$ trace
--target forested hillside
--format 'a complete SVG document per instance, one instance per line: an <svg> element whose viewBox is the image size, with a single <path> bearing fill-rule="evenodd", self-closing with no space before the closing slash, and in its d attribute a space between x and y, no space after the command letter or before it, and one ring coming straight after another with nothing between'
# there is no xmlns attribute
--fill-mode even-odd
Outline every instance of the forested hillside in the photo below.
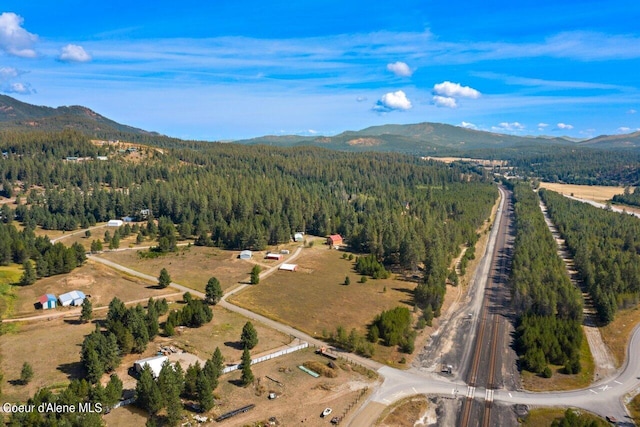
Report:
<svg viewBox="0 0 640 427"><path fill-rule="evenodd" d="M640 191L637 186L632 193L628 187L625 190L624 194L619 195L615 195L612 200L616 203L619 203L634 206L640 206Z"/></svg>
<svg viewBox="0 0 640 427"><path fill-rule="evenodd" d="M559 258L555 241L545 223L543 215L538 205L539 199L528 184L517 184L514 188L516 233L511 278L513 288L512 295L514 308L518 315L516 333L516 345L522 367L527 370L551 377L551 371L547 364L563 365L566 373L572 374L580 371L579 351L582 339L581 323L582 317L582 301L580 291L571 284L563 261Z"/></svg>
<svg viewBox="0 0 640 427"><path fill-rule="evenodd" d="M342 234L355 251L372 254L382 262L412 268L426 260L429 287L443 287L449 261L461 244L475 242L477 229L488 217L498 191L481 172L463 166L451 166L396 154L334 152L311 147L287 149L262 146L252 147L228 144L202 144L178 150L151 151L137 163L112 154L106 162L91 158L77 162L63 161L66 156L94 156L106 149L93 145L79 132L68 131L53 134L5 134L0 141L0 149L9 155L0 160L0 180L25 202L16 207L16 217L30 227L38 225L48 228L69 230L128 215L135 216L148 209L155 218L164 218L177 225L179 236L196 238L196 244L236 249L263 249L266 245L289 241L293 232L300 231L322 236L333 233ZM437 296L431 304L438 307Z"/></svg>
<svg viewBox="0 0 640 427"><path fill-rule="evenodd" d="M551 191L541 189L540 194L548 208L549 214L559 230L574 258L576 267L590 294L598 311L601 321L606 324L613 320L618 309L637 305L640 295L640 219L635 217L597 208L587 204L571 200Z"/></svg>

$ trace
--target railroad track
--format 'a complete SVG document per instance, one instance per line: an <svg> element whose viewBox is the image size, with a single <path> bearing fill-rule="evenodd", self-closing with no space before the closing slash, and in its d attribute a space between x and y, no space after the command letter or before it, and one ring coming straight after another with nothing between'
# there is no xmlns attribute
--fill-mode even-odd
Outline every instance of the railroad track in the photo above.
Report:
<svg viewBox="0 0 640 427"><path fill-rule="evenodd" d="M504 280L507 269L507 257L503 254L498 259L500 248L505 248L506 229L498 234L498 242L492 255L497 262L496 274L488 281L483 300L474 347L474 353L470 370L467 376L468 391L467 396L463 403L462 412L458 425L463 427L479 425L486 427L496 425L491 423L491 412L493 404L493 393L498 384L496 374L500 372L501 362L498 358L498 352L501 347L500 337L502 337L504 328L502 316L491 309L492 303L491 299L494 291L499 289L499 282ZM477 424L471 421L472 409L475 403L475 390L477 386L486 388L482 417L473 418L482 424ZM486 380L479 377L482 356L488 353L489 361ZM508 221L503 217L499 227L507 228ZM485 340L490 335L489 347L487 352ZM505 301L496 301L498 306Z"/></svg>

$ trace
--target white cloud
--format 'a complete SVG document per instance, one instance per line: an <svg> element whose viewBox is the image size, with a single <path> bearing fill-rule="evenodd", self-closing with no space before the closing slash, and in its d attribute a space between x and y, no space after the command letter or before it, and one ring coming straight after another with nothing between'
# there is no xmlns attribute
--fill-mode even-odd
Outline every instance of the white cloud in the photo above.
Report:
<svg viewBox="0 0 640 427"><path fill-rule="evenodd" d="M570 130L574 128L573 125L569 124L561 123L557 123L557 129L564 130Z"/></svg>
<svg viewBox="0 0 640 427"><path fill-rule="evenodd" d="M541 131L545 130L549 125L546 123L541 123L543 122L539 123L538 124L538 130Z"/></svg>
<svg viewBox="0 0 640 427"><path fill-rule="evenodd" d="M72 44L68 44L67 46L63 47L60 54L58 58L60 61L67 62L87 62L91 60L91 57L81 46Z"/></svg>
<svg viewBox="0 0 640 427"><path fill-rule="evenodd" d="M631 130L631 128L627 127L619 127L617 130L618 133L629 133Z"/></svg>
<svg viewBox="0 0 640 427"><path fill-rule="evenodd" d="M449 108L457 108L457 103L455 98L436 95L432 98L434 104L438 107Z"/></svg>
<svg viewBox="0 0 640 427"><path fill-rule="evenodd" d="M12 67L1 67L0 70L0 81L5 81L18 76L24 73Z"/></svg>
<svg viewBox="0 0 640 427"><path fill-rule="evenodd" d="M460 125L459 126L470 129L477 129L477 127L475 124L463 121L462 121Z"/></svg>
<svg viewBox="0 0 640 427"><path fill-rule="evenodd" d="M357 102L363 102L367 100L367 97L362 96L358 96L356 99Z"/></svg>
<svg viewBox="0 0 640 427"><path fill-rule="evenodd" d="M496 126L492 126L492 130L497 132L506 131L515 132L520 131L525 129L525 126L518 122L501 122Z"/></svg>
<svg viewBox="0 0 640 427"><path fill-rule="evenodd" d="M33 44L37 41L38 37L22 28L23 18L11 12L5 12L0 15L0 49L11 55L30 58L35 57L36 53L32 48Z"/></svg>
<svg viewBox="0 0 640 427"><path fill-rule="evenodd" d="M399 61L387 64L387 69L393 73L397 76L402 77L410 77L413 73L414 69L413 71L406 63Z"/></svg>
<svg viewBox="0 0 640 427"><path fill-rule="evenodd" d="M633 109L632 109L628 110L629 115L630 114L634 114L637 113L637 110Z"/></svg>
<svg viewBox="0 0 640 427"><path fill-rule="evenodd" d="M453 83L449 81L445 81L445 82L434 85L433 90L434 94L448 97L452 97L467 98L476 99L480 97L480 92L470 87L466 86L462 86L458 83Z"/></svg>
<svg viewBox="0 0 640 427"><path fill-rule="evenodd" d="M12 83L7 86L4 90L5 93L30 94L36 93L36 92L31 86L29 83L21 83L15 82L17 83Z"/></svg>
<svg viewBox="0 0 640 427"><path fill-rule="evenodd" d="M387 93L381 97L374 107L374 110L379 111L391 111L395 110L404 111L411 109L412 105L410 101L402 90L397 90L399 91Z"/></svg>

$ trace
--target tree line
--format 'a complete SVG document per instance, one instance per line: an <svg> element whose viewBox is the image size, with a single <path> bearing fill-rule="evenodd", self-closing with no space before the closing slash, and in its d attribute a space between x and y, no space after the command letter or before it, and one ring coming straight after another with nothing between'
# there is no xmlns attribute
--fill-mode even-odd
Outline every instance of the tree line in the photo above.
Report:
<svg viewBox="0 0 640 427"><path fill-rule="evenodd" d="M581 328L582 314L582 300L580 291L572 285L563 262L557 253L557 246L540 210L538 197L528 184L517 184L513 188L516 233L510 279L512 288L512 304L517 315L516 326L516 346L522 368L548 377L552 374L548 364L564 365L564 372L571 374L579 372L581 368L579 358L583 336Z"/></svg>
<svg viewBox="0 0 640 427"><path fill-rule="evenodd" d="M564 239L574 259L577 272L592 298L600 319L605 325L613 320L618 308L635 307L640 299L640 219L635 217L597 208L585 203L574 201L548 190L540 190L540 194L548 208L549 214Z"/></svg>

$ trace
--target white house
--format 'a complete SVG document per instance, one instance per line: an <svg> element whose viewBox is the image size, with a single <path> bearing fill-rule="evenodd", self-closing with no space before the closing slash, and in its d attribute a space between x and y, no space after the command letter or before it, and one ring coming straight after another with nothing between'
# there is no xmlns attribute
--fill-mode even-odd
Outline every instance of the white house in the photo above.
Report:
<svg viewBox="0 0 640 427"><path fill-rule="evenodd" d="M123 225L125 223L121 220L109 220L107 224L108 227L119 227Z"/></svg>
<svg viewBox="0 0 640 427"><path fill-rule="evenodd" d="M151 369L154 378L158 378L164 362L168 360L168 356L160 355L138 360L134 362L134 367L137 373L141 373L144 367L148 365Z"/></svg>

